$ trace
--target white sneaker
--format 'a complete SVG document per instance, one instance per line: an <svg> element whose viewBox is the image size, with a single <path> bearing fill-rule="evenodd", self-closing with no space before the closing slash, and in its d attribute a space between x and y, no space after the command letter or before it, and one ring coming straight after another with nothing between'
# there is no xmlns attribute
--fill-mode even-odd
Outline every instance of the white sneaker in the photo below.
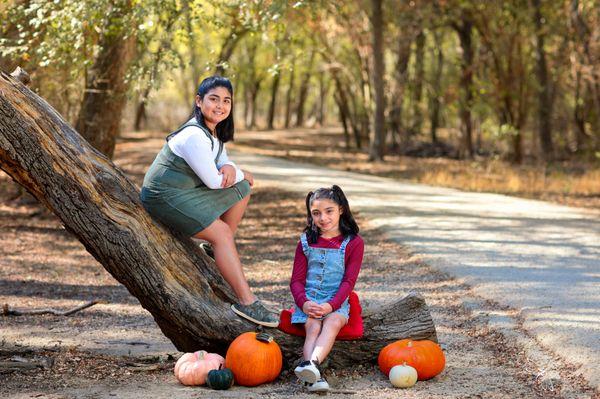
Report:
<svg viewBox="0 0 600 399"><path fill-rule="evenodd" d="M313 384L309 385L308 387L308 391L318 393L327 392L331 389L328 383L324 378L321 378Z"/></svg>
<svg viewBox="0 0 600 399"><path fill-rule="evenodd" d="M321 374L318 365L315 361L302 361L294 370L295 374L301 381L306 382L310 384L314 384L321 378Z"/></svg>

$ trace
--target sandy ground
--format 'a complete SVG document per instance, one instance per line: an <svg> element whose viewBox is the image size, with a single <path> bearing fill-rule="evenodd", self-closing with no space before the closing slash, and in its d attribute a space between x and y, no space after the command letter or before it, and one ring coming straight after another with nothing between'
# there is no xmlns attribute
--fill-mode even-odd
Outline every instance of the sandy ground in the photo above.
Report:
<svg viewBox="0 0 600 399"><path fill-rule="evenodd" d="M24 204L14 200L16 189L5 175L0 175L0 304L23 310L50 307L61 310L69 309L91 299L104 300L107 304L97 305L68 317L54 316L1 316L0 321L0 361L19 360L38 362L39 367L31 370L12 371L0 368L0 398L139 398L262 397L276 398L309 396L288 369L274 383L255 388L238 387L222 392L200 387L189 388L179 385L171 374L174 361L180 355L160 332L149 315L128 292L109 275L55 217L35 204ZM418 383L413 389L395 390L373 364L358 364L352 369L337 370L327 369L326 374L333 388L346 392L328 394L334 397L478 398L593 397L583 384L579 389L540 385L540 375L519 350L503 337L491 332L485 321L463 306L465 298L479 299L467 284L432 269L357 215L367 245L364 264L356 289L367 309L398 298L412 290L421 291L429 304L447 360L446 370L432 380ZM294 248L304 218L302 201L298 195L262 187L258 184L246 217L240 227L237 240L250 284L258 294L275 305L288 306L292 303L288 285ZM141 176L162 143L159 139L134 139L119 144L115 161L139 184Z"/></svg>

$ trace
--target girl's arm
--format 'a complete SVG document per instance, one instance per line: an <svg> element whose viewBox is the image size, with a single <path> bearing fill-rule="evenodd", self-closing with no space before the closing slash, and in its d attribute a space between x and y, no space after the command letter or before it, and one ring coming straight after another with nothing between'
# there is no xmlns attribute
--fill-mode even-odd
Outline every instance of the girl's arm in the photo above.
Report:
<svg viewBox="0 0 600 399"><path fill-rule="evenodd" d="M233 161L229 160L225 146L226 145L223 145L223 149L221 154L217 161L217 168L220 170L223 166L228 165L232 166L235 170L235 179L234 184L239 182L243 180L244 178L244 172L239 168L237 166Z"/></svg>
<svg viewBox="0 0 600 399"><path fill-rule="evenodd" d="M306 301L307 301L305 289L307 270L307 260L302 249L302 244L299 242L296 249L290 284L290 289L296 305L301 309Z"/></svg>
<svg viewBox="0 0 600 399"><path fill-rule="evenodd" d="M356 236L346 247L345 258L345 272L341 283L337 293L328 303L332 306L332 311L339 309L344 301L348 298L350 293L353 289L357 279L362 263L364 251L364 242L360 236Z"/></svg>
<svg viewBox="0 0 600 399"><path fill-rule="evenodd" d="M211 189L220 189L222 184L223 176L219 172L214 162L214 156L211 147L210 139L203 132L197 133L193 131L188 132L188 129L194 129L199 130L199 128L193 127L187 127L169 141L169 146L174 153L184 159L200 179Z"/></svg>

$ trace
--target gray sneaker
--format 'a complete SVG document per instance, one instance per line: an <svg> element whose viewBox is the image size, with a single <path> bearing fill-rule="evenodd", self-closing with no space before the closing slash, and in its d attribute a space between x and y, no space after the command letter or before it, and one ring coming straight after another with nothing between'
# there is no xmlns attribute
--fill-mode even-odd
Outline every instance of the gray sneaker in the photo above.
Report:
<svg viewBox="0 0 600 399"><path fill-rule="evenodd" d="M308 390L309 392L318 393L324 393L329 391L330 387L328 383L325 379L326 378L321 378L318 380L313 384L308 385Z"/></svg>
<svg viewBox="0 0 600 399"><path fill-rule="evenodd" d="M321 373L320 368L317 362L313 361L302 361L294 370L296 376L303 382L311 384L316 384L322 377Z"/></svg>
<svg viewBox="0 0 600 399"><path fill-rule="evenodd" d="M241 317L263 326L276 328L279 324L279 319L276 314L269 310L258 300L256 301L248 305L244 305L237 303L231 306L232 310Z"/></svg>

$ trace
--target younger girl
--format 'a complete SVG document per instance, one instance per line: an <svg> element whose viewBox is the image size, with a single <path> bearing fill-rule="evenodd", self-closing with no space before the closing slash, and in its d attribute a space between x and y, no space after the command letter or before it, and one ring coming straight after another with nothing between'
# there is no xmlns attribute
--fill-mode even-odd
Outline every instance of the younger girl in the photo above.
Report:
<svg viewBox="0 0 600 399"><path fill-rule="evenodd" d="M309 384L308 390L312 392L325 392L329 390L329 385L321 374L319 365L328 355L341 328L347 323L349 315L348 297L354 286L362 263L364 248L364 242L358 234L359 229L351 213L347 199L340 187L335 185L330 188L320 188L313 192L308 193L306 200L307 216L307 224L299 242L296 251L290 287L296 306L291 322L304 324L306 335L303 351L304 360L296 367L295 372L299 379Z"/></svg>

